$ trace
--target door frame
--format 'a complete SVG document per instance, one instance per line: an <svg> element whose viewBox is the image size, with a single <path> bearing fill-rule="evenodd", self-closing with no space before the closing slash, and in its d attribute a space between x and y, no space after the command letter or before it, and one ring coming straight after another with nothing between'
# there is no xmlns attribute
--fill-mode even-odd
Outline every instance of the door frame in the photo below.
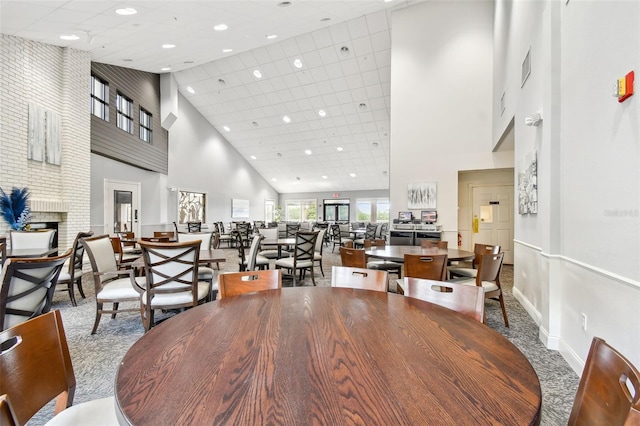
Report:
<svg viewBox="0 0 640 426"><path fill-rule="evenodd" d="M489 183L475 184L471 183L468 187L469 219L473 221L473 208L474 204L473 193L475 188L498 187L510 187L513 189L512 194L512 210L511 231L515 239L515 211L516 207L515 198L515 184L509 183ZM470 230L470 237L471 247L473 248L475 244L475 235L471 225ZM513 263L513 259L510 259L511 263ZM513 240L512 245L513 247Z"/></svg>
<svg viewBox="0 0 640 426"><path fill-rule="evenodd" d="M132 222L132 232L134 232L136 236L140 236L141 228L141 182L134 182L109 179L105 178L104 181L104 207L103 211L104 223L103 225L105 234L115 235L113 224L113 190L132 191L132 202L134 211L137 210L137 220L135 217L135 212Z"/></svg>

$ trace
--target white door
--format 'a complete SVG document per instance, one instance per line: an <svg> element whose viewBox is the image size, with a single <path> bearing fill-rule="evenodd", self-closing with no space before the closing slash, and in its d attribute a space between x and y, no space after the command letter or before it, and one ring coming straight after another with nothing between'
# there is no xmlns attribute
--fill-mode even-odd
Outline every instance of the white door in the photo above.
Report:
<svg viewBox="0 0 640 426"><path fill-rule="evenodd" d="M472 190L472 204L473 208L472 215L473 221L476 217L478 221L478 232L472 232L472 243L476 243L496 245L500 245L502 250L505 254L504 263L509 264L513 264L513 239L514 231L513 214L514 210L513 195L514 188L513 185L501 185L499 186L475 186Z"/></svg>
<svg viewBox="0 0 640 426"><path fill-rule="evenodd" d="M137 238L140 236L140 183L132 182L111 181L105 179L105 183L104 218L105 216L104 232L113 236L116 232L134 232Z"/></svg>

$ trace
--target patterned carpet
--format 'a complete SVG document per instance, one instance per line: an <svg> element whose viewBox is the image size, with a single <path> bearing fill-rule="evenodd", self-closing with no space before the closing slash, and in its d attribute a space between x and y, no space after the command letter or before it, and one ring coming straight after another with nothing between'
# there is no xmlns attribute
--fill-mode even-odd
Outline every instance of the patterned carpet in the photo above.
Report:
<svg viewBox="0 0 640 426"><path fill-rule="evenodd" d="M140 316L128 313L122 314L113 320L108 316L103 317L96 335L90 335L95 315L93 282L87 274L82 278L87 299L83 299L76 293L78 307L72 307L65 293L56 293L52 309L61 309L77 382L74 404L97 398L113 395L115 375L119 362L129 348L143 333ZM510 327L505 328L498 302L486 301L487 325L500 332L524 353L536 371L540 380L543 395L541 425L566 425L573 402L579 379L559 353L545 348L538 339L538 328L521 305L512 297L513 267L505 265L501 276ZM340 265L339 255L331 253L331 249L326 249L323 262L325 277L316 272L316 283L320 286L330 286L331 265ZM51 402L30 420L29 426L42 425L53 416L53 406ZM219 264L222 271L238 271L237 250L225 249L227 261ZM390 290L395 291L395 275L391 275ZM313 285L307 274L303 285Z"/></svg>

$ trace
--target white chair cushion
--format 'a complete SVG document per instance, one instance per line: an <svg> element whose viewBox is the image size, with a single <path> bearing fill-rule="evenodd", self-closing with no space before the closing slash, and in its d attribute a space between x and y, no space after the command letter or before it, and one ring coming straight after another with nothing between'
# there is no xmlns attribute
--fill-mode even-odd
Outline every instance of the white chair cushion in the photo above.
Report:
<svg viewBox="0 0 640 426"><path fill-rule="evenodd" d="M151 302L151 308L158 306L181 305L190 303L192 300L192 295L191 291L184 291L186 292L159 294L155 294ZM197 299L201 300L208 296L210 287L208 282L198 282L198 292ZM146 290L142 296L142 303L146 305Z"/></svg>
<svg viewBox="0 0 640 426"><path fill-rule="evenodd" d="M470 277L471 277L475 278L477 275L478 269L468 268L452 267L448 267L449 272L459 276Z"/></svg>
<svg viewBox="0 0 640 426"><path fill-rule="evenodd" d="M314 261L317 261L322 260L322 256L319 252L315 251L317 252L314 252Z"/></svg>
<svg viewBox="0 0 640 426"><path fill-rule="evenodd" d="M130 278L126 277L127 278L121 278L104 284L103 289L96 295L97 299L108 299L113 300L117 299L134 298L139 297L140 293L135 290L131 282ZM145 279L142 277L136 277L136 281L144 288L146 282L138 280L138 278Z"/></svg>
<svg viewBox="0 0 640 426"><path fill-rule="evenodd" d="M280 259L276 261L275 265L278 266L291 269L293 268L294 259L295 258L291 257L290 258ZM297 263L297 267L300 268L309 268L313 267L313 261L311 260L305 260L303 261L298 261Z"/></svg>
<svg viewBox="0 0 640 426"><path fill-rule="evenodd" d="M119 424L116 413L115 406L115 398L111 396L74 405L64 410L47 422L45 426L74 426L78 425L89 426L118 426Z"/></svg>
<svg viewBox="0 0 640 426"><path fill-rule="evenodd" d="M60 282L69 281L71 277L68 271L61 271L59 274L58 278L58 282ZM77 275L77 272L76 273Z"/></svg>
<svg viewBox="0 0 640 426"><path fill-rule="evenodd" d="M208 267L200 266L198 266L198 279L201 280L209 280L213 279L214 273L213 269Z"/></svg>
<svg viewBox="0 0 640 426"><path fill-rule="evenodd" d="M499 289L496 283L494 282L487 281L483 281L482 286L485 292L490 292L499 290ZM468 280L452 280L452 281L460 284L476 286L476 283L475 279L470 279Z"/></svg>

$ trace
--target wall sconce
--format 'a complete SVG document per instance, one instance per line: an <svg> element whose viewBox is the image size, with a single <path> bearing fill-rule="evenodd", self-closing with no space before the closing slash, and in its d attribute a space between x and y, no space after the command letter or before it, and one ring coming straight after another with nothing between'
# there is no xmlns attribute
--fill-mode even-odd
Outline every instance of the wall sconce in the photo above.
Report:
<svg viewBox="0 0 640 426"><path fill-rule="evenodd" d="M542 122L542 115L541 111L538 111L526 117L525 118L525 124L528 126L539 126Z"/></svg>

